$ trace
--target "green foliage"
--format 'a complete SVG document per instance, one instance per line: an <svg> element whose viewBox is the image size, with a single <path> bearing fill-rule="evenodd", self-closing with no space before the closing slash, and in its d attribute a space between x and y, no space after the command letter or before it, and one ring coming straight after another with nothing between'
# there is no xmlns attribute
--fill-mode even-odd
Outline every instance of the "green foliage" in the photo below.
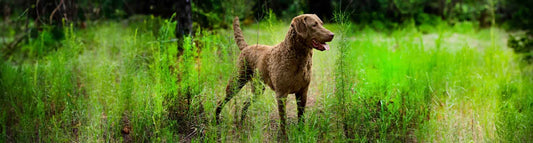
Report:
<svg viewBox="0 0 533 143"><path fill-rule="evenodd" d="M36 57L45 56L41 59L36 61L24 61L24 65L14 65L10 62L2 60L1 67L2 74L0 76L1 80L0 85L2 99L2 103L7 103L2 105L2 112L8 113L10 117L2 123L3 137L15 139L21 141L47 141L51 142L66 141L73 137L72 129L82 118L79 117L82 113L78 110L84 108L84 103L80 102L80 91L76 86L76 78L74 75L76 69L74 57L78 52L77 46L67 42L65 46L70 48L61 49L48 55L39 52L32 54ZM75 40L74 36L67 36L69 40ZM65 29L66 33L72 29ZM42 136L34 136L38 134Z"/></svg>
<svg viewBox="0 0 533 143"><path fill-rule="evenodd" d="M531 8L533 6L533 2L531 1L511 0L505 2L505 8L511 12L510 14L510 18L508 22L512 25L511 29L519 29L532 30L533 28L533 21L530 20L533 18L533 14ZM533 34L528 34L531 35Z"/></svg>
<svg viewBox="0 0 533 143"><path fill-rule="evenodd" d="M295 16L302 14L304 14L304 11L307 6L305 0L294 0L288 7L287 9L282 12L281 16L282 18L290 20L291 19Z"/></svg>
<svg viewBox="0 0 533 143"><path fill-rule="evenodd" d="M7 141L26 142L114 142L129 140L136 142L239 142L267 142L277 140L278 112L273 91L268 88L262 96L258 96L249 108L247 118L242 126L235 124L235 118L240 116L243 102L252 97L248 84L222 111L223 122L219 125L214 124L214 112L217 102L224 98L226 84L235 72L239 51L234 42L231 30L196 30L195 38L187 37L180 57L173 36L175 22L154 17L145 17L145 19L127 24L105 21L97 23L89 23L88 29L75 29L71 26L63 28L64 39L54 42L51 33L46 30L34 41L25 44L23 49L13 55L29 55L19 60L2 60L0 64L0 138ZM452 142L473 141L527 142L532 139L533 98L531 66L518 60L519 56L505 47L505 32L497 29L477 29L476 22L459 22L452 26L442 22L435 22L422 28L415 19L394 26L397 30L382 30L383 26L372 26L358 25L349 22L351 15L337 13L335 18L338 24L325 24L327 28L336 34L329 51L314 51L312 81L305 115L302 123L296 123L296 102L292 94L288 100L288 133L290 142L347 142L353 141L368 142ZM274 45L282 40L288 27L286 22L281 22L271 13L265 21L243 28L247 43ZM54 50L46 49L47 42L58 44ZM428 20L438 18L426 14ZM26 53L32 49L32 54Z"/></svg>
<svg viewBox="0 0 533 143"><path fill-rule="evenodd" d="M196 64L196 59L198 55L197 48L193 45L192 40L190 37L186 37L184 41L184 50L182 55L181 56L181 60L179 63L178 67L179 67L178 71L180 74L181 83L179 93L191 96L197 95L200 91L200 88L198 78L198 72L195 66Z"/></svg>
<svg viewBox="0 0 533 143"><path fill-rule="evenodd" d="M205 28L221 28L228 27L228 25L231 25L232 21L235 16L244 17L251 16L255 10L251 10L256 3L255 1L239 0L228 0L224 1L214 0L199 0L197 1L193 1L192 6L193 14L194 12L196 21L200 27Z"/></svg>
<svg viewBox="0 0 533 143"><path fill-rule="evenodd" d="M510 19L507 23L510 29L521 29L525 31L525 33L513 35L508 36L510 37L508 41L508 46L514 50L515 52L523 55L525 59L531 62L533 58L533 22L530 20L533 18L533 14L531 8L533 6L533 2L527 1L512 0L505 3L511 12Z"/></svg>
<svg viewBox="0 0 533 143"><path fill-rule="evenodd" d="M124 4L125 3L127 4L132 1L127 0L123 1L109 0L79 0L81 1L77 1L80 9L85 15L81 17L83 17L87 19L90 19L102 17L115 19L118 18L122 18L126 16Z"/></svg>
<svg viewBox="0 0 533 143"><path fill-rule="evenodd" d="M433 44L429 44L421 33L407 29L394 31L390 36L384 36L371 32L364 32L359 35L355 41L349 41L342 37L338 39L339 56L336 66L336 94L340 108L334 108L333 112L339 112L341 121L344 125L344 133L347 138L357 141L410 141L414 140L429 141L456 141L464 139L469 140L500 140L499 137L490 136L492 131L491 126L498 126L504 128L496 131L505 137L501 140L511 141L523 141L529 139L531 123L525 119L531 119L530 112L514 112L518 109L510 109L506 106L527 105L519 107L525 110L531 101L529 97L529 91L519 92L516 87L525 86L530 86L530 76L521 77L522 73L514 60L512 53L502 48L485 45L481 51L474 47L457 45L454 41L444 41L449 33L441 28ZM445 136L446 132L463 133L465 127L455 126L448 128L442 128L447 125L464 122L463 116L474 116L475 123L471 125L490 133L475 133L471 136ZM459 33L470 34L476 33L471 23L463 23L452 28ZM473 110L473 115L454 115L452 110ZM507 98L512 94L511 98L518 98L523 100L511 103L495 97L503 97ZM448 104L461 104L456 107L447 108ZM492 114L504 114L499 118L494 118ZM340 20L341 27L349 27ZM499 107L505 107L503 112L498 112ZM513 83L503 86L499 83ZM456 121L449 118L462 118ZM341 31L343 36L349 33ZM512 134L518 130L520 134ZM487 111L493 111L490 115ZM495 120L499 122L489 122Z"/></svg>
<svg viewBox="0 0 533 143"><path fill-rule="evenodd" d="M439 17L440 16L429 14L424 13L420 13L414 18L415 20L417 26L418 24L418 30L423 33L433 33L438 31L434 31L436 26L437 27L447 24Z"/></svg>
<svg viewBox="0 0 533 143"><path fill-rule="evenodd" d="M511 48L517 53L523 55L525 60L529 60L529 61L533 59L533 37L532 37L528 35L533 35L533 32L529 33L515 36L511 35L509 36L508 45Z"/></svg>
<svg viewBox="0 0 533 143"><path fill-rule="evenodd" d="M498 113L499 121L496 127L498 130L498 136L500 141L519 142L525 142L530 141L533 137L533 121L530 119L533 118L533 98L530 96L523 96L526 95L533 95L533 90L530 88L522 85L519 83L526 83L526 85L533 85L531 75L522 77L522 81L513 81L509 82L503 81L500 88L501 96L501 107L499 108L500 112ZM530 67L529 69L522 71L523 72L532 72Z"/></svg>
<svg viewBox="0 0 533 143"><path fill-rule="evenodd" d="M396 14L407 15L414 15L419 13L423 13L424 6L431 1L427 0L392 0L392 2L398 10L399 13ZM386 4L384 3L381 4L384 5ZM382 2L384 2L383 0ZM385 6L381 6L383 7Z"/></svg>
<svg viewBox="0 0 533 143"><path fill-rule="evenodd" d="M378 21L389 29L396 29L393 25L385 25L394 23L401 24L414 19L417 25L430 26L435 26L435 23L439 23L444 22L450 24L454 24L458 22L469 21L478 23L483 26L493 25L492 20L497 20L506 21L505 12L497 13L492 13L500 9L506 9L511 7L505 3L518 3L516 2L508 2L497 0L482 1L476 0L465 0L461 1L453 0L441 0L437 1L421 0L389 0L363 1L339 0L341 1L332 1L335 9L351 13L350 18L354 22L373 25Z"/></svg>

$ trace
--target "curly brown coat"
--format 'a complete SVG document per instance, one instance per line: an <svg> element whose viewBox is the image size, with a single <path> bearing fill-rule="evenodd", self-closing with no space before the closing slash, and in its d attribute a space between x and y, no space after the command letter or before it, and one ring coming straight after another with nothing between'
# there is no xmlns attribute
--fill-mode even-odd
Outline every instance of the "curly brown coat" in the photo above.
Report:
<svg viewBox="0 0 533 143"><path fill-rule="evenodd" d="M223 107L252 77L257 76L273 90L276 92L280 121L281 132L285 134L286 119L285 110L286 100L288 94L295 94L297 100L298 120L301 121L304 113L308 90L311 78L311 71L313 48L322 51L329 50L329 46L324 42L329 42L333 39L334 34L323 27L323 22L315 14L303 14L292 19L290 28L284 40L279 44L274 46L260 45L256 45L248 46L244 39L240 26L238 17L235 17L233 25L235 40L241 52L239 57L238 68L238 75L231 79L227 86L225 99L219 102L216 111L216 120L219 124L220 113ZM260 88L252 88L255 97L264 91L264 85L256 82L252 82L252 86ZM241 116L241 124L246 115L246 111L250 105L250 99L244 103L243 110Z"/></svg>

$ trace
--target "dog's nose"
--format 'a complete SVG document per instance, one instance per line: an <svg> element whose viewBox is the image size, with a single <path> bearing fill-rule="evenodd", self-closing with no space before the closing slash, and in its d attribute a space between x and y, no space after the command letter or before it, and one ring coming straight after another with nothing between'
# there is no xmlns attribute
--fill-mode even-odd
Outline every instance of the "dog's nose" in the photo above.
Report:
<svg viewBox="0 0 533 143"><path fill-rule="evenodd" d="M330 39L333 39L334 37L334 33L329 33L329 35L328 35Z"/></svg>

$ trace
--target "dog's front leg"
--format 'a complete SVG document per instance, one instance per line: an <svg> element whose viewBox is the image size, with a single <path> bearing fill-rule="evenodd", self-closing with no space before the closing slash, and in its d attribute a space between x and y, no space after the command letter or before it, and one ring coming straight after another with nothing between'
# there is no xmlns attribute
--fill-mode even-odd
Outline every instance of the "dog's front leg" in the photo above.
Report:
<svg viewBox="0 0 533 143"><path fill-rule="evenodd" d="M306 86L306 88L300 91L295 94L297 103L298 119L299 122L304 122L303 117L305 110L306 103L307 99L307 93L308 89Z"/></svg>

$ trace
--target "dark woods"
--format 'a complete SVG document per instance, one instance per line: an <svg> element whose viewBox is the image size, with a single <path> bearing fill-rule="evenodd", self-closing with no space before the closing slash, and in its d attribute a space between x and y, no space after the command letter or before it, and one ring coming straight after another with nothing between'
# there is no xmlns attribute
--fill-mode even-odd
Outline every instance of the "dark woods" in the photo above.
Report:
<svg viewBox="0 0 533 143"><path fill-rule="evenodd" d="M2 16L4 20L13 19L21 16L28 16L37 23L51 24L56 25L65 22L79 22L100 19L118 19L140 14L159 16L167 18L176 12L179 18L180 13L190 13L195 22L201 27L216 28L222 24L224 28L234 15L242 17L252 17L259 20L271 10L278 17L287 19L301 13L314 13L330 22L334 12L341 11L349 13L352 20L356 22L370 22L374 20L396 22L404 22L413 18L417 23L423 22L424 17L430 17L434 16L452 23L465 20L478 21L481 26L488 26L493 18L499 23L510 21L517 25L528 25L528 21L518 20L530 17L529 9L532 5L530 1L522 1L518 0L504 1L497 0L491 1L467 0L439 0L435 1L421 0L406 1L392 0L276 0L253 1L233 0L222 1L216 0L125 0L119 1L115 0L1 0L0 4L3 9ZM235 5L244 5L238 7Z"/></svg>
<svg viewBox="0 0 533 143"><path fill-rule="evenodd" d="M217 0L1 0L0 5L2 9L2 18L5 24L1 28L5 30L9 27L15 28L16 33L21 33L12 40L1 42L7 48L1 49L7 53L25 41L25 35L36 36L44 28L51 29L55 39L62 39L62 35L59 27L72 24L76 27L83 28L87 26L85 22L103 19L124 19L136 15L153 15L168 19L176 12L177 28L175 35L177 39L183 39L182 35L192 34L194 29L201 28L215 29L220 28L228 28L234 15L248 20L243 23L248 24L264 19L271 11L277 17L283 19L289 19L296 15L303 13L314 13L326 21L332 21L333 13L341 11L348 14L351 21L363 24L370 24L378 22L381 29L395 29L399 24L413 22L417 25L424 24L434 24L438 21L453 24L462 21L472 21L477 23L479 27L488 27L494 24L501 25L505 28L512 29L520 29L528 31L532 28L531 19L533 19L531 8L533 1L513 0L506 1L500 0L481 1L477 0L413 0L409 1L395 0L265 0L261 1L227 0L223 1ZM509 46L514 48L518 52L531 51L532 31L522 35L515 35L510 38Z"/></svg>

